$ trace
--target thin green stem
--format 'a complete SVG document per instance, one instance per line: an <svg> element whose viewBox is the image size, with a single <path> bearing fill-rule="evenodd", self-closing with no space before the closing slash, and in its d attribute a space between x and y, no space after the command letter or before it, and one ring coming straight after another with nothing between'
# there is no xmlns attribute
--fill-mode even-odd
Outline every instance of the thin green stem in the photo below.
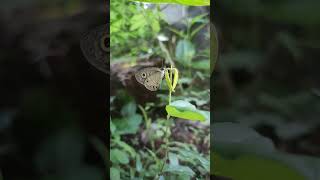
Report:
<svg viewBox="0 0 320 180"><path fill-rule="evenodd" d="M174 65L175 65L172 59L168 50L163 43L159 40L159 42L158 40L161 49L165 54L167 59L168 59L171 65L171 69L173 64Z"/></svg>
<svg viewBox="0 0 320 180"><path fill-rule="evenodd" d="M164 167L166 163L168 157L169 141L169 134L168 132L170 128L170 116L168 113L167 117L165 133L165 155L163 163L161 167L159 175L160 174L164 173L163 172ZM170 79L172 84L173 81L173 71L172 73L173 69L171 64L169 79ZM172 92L170 88L169 90L169 94L168 103L170 106L171 102L171 96Z"/></svg>
<svg viewBox="0 0 320 180"><path fill-rule="evenodd" d="M144 109L141 105L138 105L138 107L141 111L145 120L146 129L148 130L150 127L150 123L148 119L148 117L145 110Z"/></svg>

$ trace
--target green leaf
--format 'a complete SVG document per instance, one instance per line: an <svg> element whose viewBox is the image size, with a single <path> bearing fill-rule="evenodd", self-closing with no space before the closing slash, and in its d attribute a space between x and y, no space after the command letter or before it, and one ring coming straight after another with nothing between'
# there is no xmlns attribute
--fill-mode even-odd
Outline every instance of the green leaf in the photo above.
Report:
<svg viewBox="0 0 320 180"><path fill-rule="evenodd" d="M178 69L174 68L174 77L172 87L173 93L175 90L175 88L178 82L179 74L179 73Z"/></svg>
<svg viewBox="0 0 320 180"><path fill-rule="evenodd" d="M120 176L120 171L117 169L113 167L111 167L110 170L110 178L113 180L120 180L121 179Z"/></svg>
<svg viewBox="0 0 320 180"><path fill-rule="evenodd" d="M171 151L168 155L170 163L170 164L175 166L179 165L179 163L177 155L175 153L171 153Z"/></svg>
<svg viewBox="0 0 320 180"><path fill-rule="evenodd" d="M178 165L174 165L168 164L170 165L166 165L164 169L164 172L168 172L179 175L186 175L191 176L191 177L195 175L194 171L187 166Z"/></svg>
<svg viewBox="0 0 320 180"><path fill-rule="evenodd" d="M141 158L140 155L137 155L136 158L136 170L137 172L141 172L143 167L141 162Z"/></svg>
<svg viewBox="0 0 320 180"><path fill-rule="evenodd" d="M154 32L159 32L161 28L160 25L161 24L157 21L153 21L151 25L152 28Z"/></svg>
<svg viewBox="0 0 320 180"><path fill-rule="evenodd" d="M140 28L145 28L145 27L147 24L145 20L145 16L144 18L143 14L139 14L135 15L132 17L130 21L132 22L132 23L130 27L130 31L132 31L136 30Z"/></svg>
<svg viewBox="0 0 320 180"><path fill-rule="evenodd" d="M142 116L138 114L134 114L126 118L120 119L115 119L113 122L115 125L117 129L118 134L122 135L123 134L135 134L139 129L142 122Z"/></svg>
<svg viewBox="0 0 320 180"><path fill-rule="evenodd" d="M210 0L130 0L133 1L143 2L154 3L169 3L185 5L194 6L210 6Z"/></svg>
<svg viewBox="0 0 320 180"><path fill-rule="evenodd" d="M183 39L185 40L179 40L176 47L175 55L177 59L178 60L183 64L188 66L194 56L196 51L194 45L189 40Z"/></svg>
<svg viewBox="0 0 320 180"><path fill-rule="evenodd" d="M198 153L199 152L188 150L182 149L172 148L172 150L176 151L179 155L180 160L184 161L188 161L195 165L199 165L199 163L208 173L210 170L210 161L205 158Z"/></svg>
<svg viewBox="0 0 320 180"><path fill-rule="evenodd" d="M190 103L186 101L180 100L178 100L171 103L171 104L166 106L166 110L169 115L171 116L189 120L198 121L202 121L209 120L209 118L207 114L203 111L196 109L196 107Z"/></svg>
<svg viewBox="0 0 320 180"><path fill-rule="evenodd" d="M215 144L214 153L215 158L213 162L215 163L212 167L221 174L229 175L235 179L239 179L254 180L266 170L274 173L269 173L259 179L263 180L266 179L293 179L297 180L304 179L319 179L320 175L319 171L320 169L320 160L319 158L283 153L274 148L272 141L260 135L252 129L237 123L216 123L213 127L213 131L215 135L212 140ZM243 172L247 172L248 171L253 172L244 174Z"/></svg>
<svg viewBox="0 0 320 180"><path fill-rule="evenodd" d="M116 128L111 119L110 117L110 130L111 134L115 134L114 133L116 129Z"/></svg>
<svg viewBox="0 0 320 180"><path fill-rule="evenodd" d="M118 149L112 149L110 152L110 158L111 162L118 164L118 163L123 164L127 164L129 163L129 159L127 153Z"/></svg>
<svg viewBox="0 0 320 180"><path fill-rule="evenodd" d="M190 23L191 25L191 26L195 24L196 23L201 22L202 23L206 23L207 21L208 20L204 18L209 14L207 13L203 13L205 14L201 14L196 16L192 18Z"/></svg>
<svg viewBox="0 0 320 180"><path fill-rule="evenodd" d="M119 140L114 140L115 144L116 142L118 146L121 147L130 154L130 155L133 159L136 155L136 152L135 151L131 146L124 142Z"/></svg>
<svg viewBox="0 0 320 180"><path fill-rule="evenodd" d="M244 155L240 157L231 160L227 159L223 159L223 158L216 155L214 159L215 164L214 169L215 171L220 173L221 175L225 175L233 179L242 180L254 180L258 179L260 180L279 179L302 180L307 179L297 172L283 164L272 160L263 158L258 156L250 155ZM267 171L273 173L265 173L266 169ZM265 174L262 177L261 174ZM251 173L244 173L249 172Z"/></svg>
<svg viewBox="0 0 320 180"><path fill-rule="evenodd" d="M130 102L124 106L121 110L122 117L123 116L130 116L137 113L136 112L137 107L135 103L131 101L132 102Z"/></svg>
<svg viewBox="0 0 320 180"><path fill-rule="evenodd" d="M169 30L173 32L179 36L181 37L179 38L183 38L187 36L182 32L184 31L179 31L171 27L167 27Z"/></svg>
<svg viewBox="0 0 320 180"><path fill-rule="evenodd" d="M195 69L206 70L210 70L210 67L209 60L199 60L201 61L196 61L192 62L192 67Z"/></svg>
<svg viewBox="0 0 320 180"><path fill-rule="evenodd" d="M191 39L203 28L208 24L202 24L200 25L195 29L191 32L190 37Z"/></svg>
<svg viewBox="0 0 320 180"><path fill-rule="evenodd" d="M172 92L172 84L171 79L169 73L169 69L165 70L165 76L166 82L170 92Z"/></svg>

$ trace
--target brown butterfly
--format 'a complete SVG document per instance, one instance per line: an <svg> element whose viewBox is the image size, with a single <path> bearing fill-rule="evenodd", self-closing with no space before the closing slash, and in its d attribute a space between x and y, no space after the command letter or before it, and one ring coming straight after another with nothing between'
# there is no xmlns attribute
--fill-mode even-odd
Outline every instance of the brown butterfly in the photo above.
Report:
<svg viewBox="0 0 320 180"><path fill-rule="evenodd" d="M147 89L151 91L155 91L159 89L161 83L164 76L164 71L163 67L162 69L155 67L149 67L142 69L135 73L135 77L137 81L146 87Z"/></svg>

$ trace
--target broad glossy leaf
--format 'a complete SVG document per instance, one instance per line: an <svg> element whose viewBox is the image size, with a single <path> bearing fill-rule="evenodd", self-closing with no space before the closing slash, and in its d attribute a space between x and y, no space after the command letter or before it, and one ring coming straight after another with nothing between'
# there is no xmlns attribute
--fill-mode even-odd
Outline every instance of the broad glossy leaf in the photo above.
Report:
<svg viewBox="0 0 320 180"><path fill-rule="evenodd" d="M171 103L171 104L166 106L166 110L169 115L171 116L189 120L198 121L204 121L209 120L209 118L208 113L205 113L205 111L203 111L196 109L196 107L190 103L186 101L180 100L178 100Z"/></svg>

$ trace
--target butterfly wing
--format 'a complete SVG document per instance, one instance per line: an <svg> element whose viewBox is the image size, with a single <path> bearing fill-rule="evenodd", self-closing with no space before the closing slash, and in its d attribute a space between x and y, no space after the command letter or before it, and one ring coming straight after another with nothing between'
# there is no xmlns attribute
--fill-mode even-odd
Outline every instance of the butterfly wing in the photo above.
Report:
<svg viewBox="0 0 320 180"><path fill-rule="evenodd" d="M154 73L148 77L146 79L144 83L144 85L147 89L151 91L155 91L159 89L161 82L162 82L163 74L161 71L158 71Z"/></svg>
<svg viewBox="0 0 320 180"><path fill-rule="evenodd" d="M161 71L159 68L153 67L148 67L143 69L142 69L135 73L135 77L138 82L144 85L145 82L147 78L151 76L153 74L158 72L162 72Z"/></svg>
<svg viewBox="0 0 320 180"><path fill-rule="evenodd" d="M84 34L80 42L80 46L83 53L89 63L101 71L106 73L109 74L109 46L108 48L109 41L109 37L108 33L109 33L108 25L104 25L96 28Z"/></svg>

